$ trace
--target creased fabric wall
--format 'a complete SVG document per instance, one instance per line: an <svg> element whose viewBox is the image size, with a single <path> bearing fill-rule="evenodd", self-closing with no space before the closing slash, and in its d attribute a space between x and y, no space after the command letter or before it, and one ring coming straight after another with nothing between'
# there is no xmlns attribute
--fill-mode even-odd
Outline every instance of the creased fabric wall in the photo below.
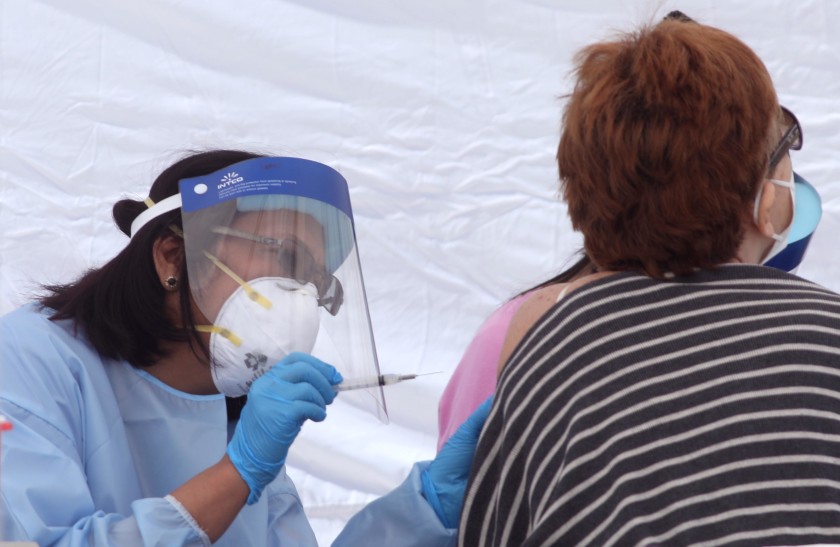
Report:
<svg viewBox="0 0 840 547"><path fill-rule="evenodd" d="M143 197L156 174L187 149L222 147L307 156L336 166L350 182L359 249L382 372L443 372L387 389L390 426L338 401L323 424L307 424L290 457L290 467L322 544L327 544L360 505L398 484L413 461L433 457L438 397L475 329L496 304L561 269L580 245L558 200L553 158L573 54L583 45L677 9L740 36L764 58L783 102L797 114L804 128L805 148L793 156L795 168L816 186L823 199L824 215L799 274L839 291L840 255L833 240L840 227L840 3L832 0L773 1L519 0L376 1L150 0L145 2L17 0L0 3L0 311L5 313L30 298L39 283L64 282L112 257L127 241L110 220L110 205L124 195Z"/></svg>

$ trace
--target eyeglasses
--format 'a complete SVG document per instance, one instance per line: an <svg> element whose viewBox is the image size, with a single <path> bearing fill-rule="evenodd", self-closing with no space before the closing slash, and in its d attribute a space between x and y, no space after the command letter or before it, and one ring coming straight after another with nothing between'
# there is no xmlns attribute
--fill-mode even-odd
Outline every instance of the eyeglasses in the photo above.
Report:
<svg viewBox="0 0 840 547"><path fill-rule="evenodd" d="M312 283L317 289L319 306L324 307L333 317L337 314L343 302L343 288L339 280L318 263L305 245L294 238L278 239L230 228L222 227L215 227L212 232L225 235L253 241L270 247L275 251L280 269L280 275L297 281L301 283Z"/></svg>
<svg viewBox="0 0 840 547"><path fill-rule="evenodd" d="M780 106L783 116L783 126L787 128L784 133L781 139L771 154L769 160L768 171L772 171L778 164L786 153L790 150L801 150L803 142L803 136L801 127L795 115L789 110L783 106Z"/></svg>

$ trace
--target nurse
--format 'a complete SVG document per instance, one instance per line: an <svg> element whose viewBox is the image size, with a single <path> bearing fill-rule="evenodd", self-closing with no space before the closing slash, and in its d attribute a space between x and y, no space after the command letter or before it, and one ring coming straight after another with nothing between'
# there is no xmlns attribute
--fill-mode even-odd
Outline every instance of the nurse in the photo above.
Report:
<svg viewBox="0 0 840 547"><path fill-rule="evenodd" d="M317 545L294 486L283 470L287 452L305 420L322 421L336 394L336 385L353 376L378 373L361 282L346 185L339 174L323 164L295 158L267 158L245 152L218 150L190 155L161 172L145 201L122 200L112 209L117 226L132 239L114 259L66 285L46 286L46 295L0 319L0 410L15 426L2 445L4 479L0 510L3 539L32 540L41 545ZM398 537L403 545L443 545L453 542L473 451L488 405L476 412L432 462L417 463L405 483L355 516L336 543L344 546ZM364 394L381 418L386 413L380 387ZM317 344L328 345L331 365L310 355Z"/></svg>

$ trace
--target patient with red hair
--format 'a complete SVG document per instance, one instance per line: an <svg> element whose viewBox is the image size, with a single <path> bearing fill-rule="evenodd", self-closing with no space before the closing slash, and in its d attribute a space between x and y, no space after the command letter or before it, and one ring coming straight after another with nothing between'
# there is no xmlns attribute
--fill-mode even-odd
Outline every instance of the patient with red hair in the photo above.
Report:
<svg viewBox="0 0 840 547"><path fill-rule="evenodd" d="M586 254L599 271L562 286L549 286L534 292L516 313L502 350L502 367L493 406L478 445L461 517L459 545L800 545L840 541L840 295L784 271L762 265L783 249L794 215L793 171L789 151L801 148L802 130L792 113L780 105L768 71L757 55L734 35L675 14L664 20L583 48L576 59L575 86L566 103L557 155L561 189L574 228L582 234Z"/></svg>

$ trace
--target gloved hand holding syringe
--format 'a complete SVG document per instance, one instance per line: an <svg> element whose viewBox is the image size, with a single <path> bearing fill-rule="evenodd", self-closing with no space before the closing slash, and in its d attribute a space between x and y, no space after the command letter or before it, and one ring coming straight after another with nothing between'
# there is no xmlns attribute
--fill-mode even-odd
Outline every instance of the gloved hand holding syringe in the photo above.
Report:
<svg viewBox="0 0 840 547"><path fill-rule="evenodd" d="M375 376L362 377L345 380L339 384L332 386L336 392L391 385L407 380L415 379L416 377L431 374L436 374L443 371L436 371L436 372L417 374L382 374Z"/></svg>

